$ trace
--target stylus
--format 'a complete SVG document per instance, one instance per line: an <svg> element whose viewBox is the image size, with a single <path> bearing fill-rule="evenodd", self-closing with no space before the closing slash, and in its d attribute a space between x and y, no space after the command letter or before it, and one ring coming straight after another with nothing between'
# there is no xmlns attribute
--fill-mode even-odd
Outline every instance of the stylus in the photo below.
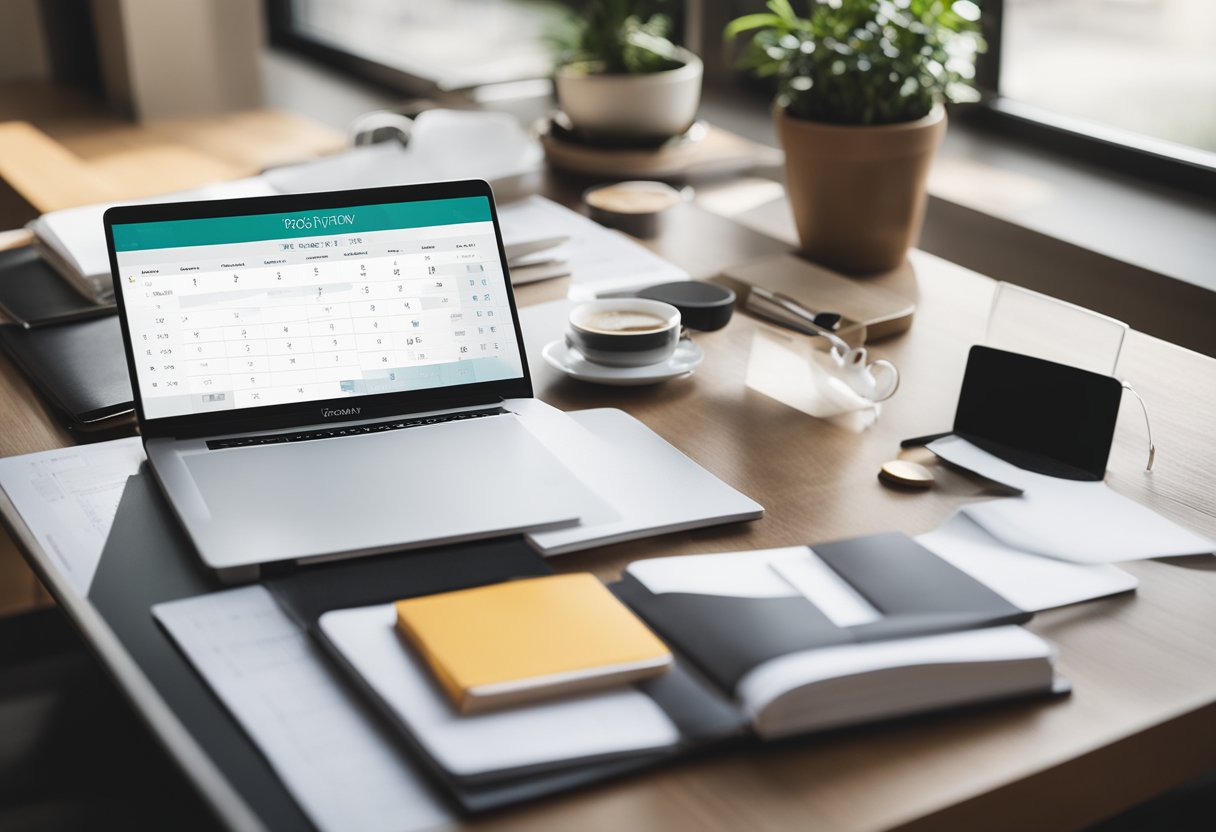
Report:
<svg viewBox="0 0 1216 832"><path fill-rule="evenodd" d="M953 431L948 431L939 433L902 440L900 444L901 448L908 448L924 446L938 439L953 435Z"/></svg>

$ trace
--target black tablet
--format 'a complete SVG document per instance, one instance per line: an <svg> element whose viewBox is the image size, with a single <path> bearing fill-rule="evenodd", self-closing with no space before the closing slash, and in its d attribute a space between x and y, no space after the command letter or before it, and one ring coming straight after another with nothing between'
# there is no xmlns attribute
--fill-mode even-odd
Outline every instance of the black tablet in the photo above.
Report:
<svg viewBox="0 0 1216 832"><path fill-rule="evenodd" d="M982 346L972 346L953 425L953 432L1018 466L1055 476L1089 480L1103 480L1117 418L1122 386L1118 379L1046 360Z"/></svg>

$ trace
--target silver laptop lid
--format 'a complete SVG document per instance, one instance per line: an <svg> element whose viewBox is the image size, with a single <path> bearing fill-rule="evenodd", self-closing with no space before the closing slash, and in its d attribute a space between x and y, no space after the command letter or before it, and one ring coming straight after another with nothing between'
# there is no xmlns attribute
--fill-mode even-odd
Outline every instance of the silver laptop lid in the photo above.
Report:
<svg viewBox="0 0 1216 832"><path fill-rule="evenodd" d="M139 421L144 435L213 435L421 411L532 395L532 389L491 191L484 181L467 181L366 190L234 200L119 207L106 212L105 223L116 296Z"/></svg>

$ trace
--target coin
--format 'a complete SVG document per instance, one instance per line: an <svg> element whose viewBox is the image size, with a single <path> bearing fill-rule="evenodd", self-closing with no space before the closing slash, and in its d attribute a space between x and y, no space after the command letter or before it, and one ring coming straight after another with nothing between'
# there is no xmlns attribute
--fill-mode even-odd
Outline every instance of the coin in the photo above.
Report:
<svg viewBox="0 0 1216 832"><path fill-rule="evenodd" d="M892 485L906 488L923 489L928 488L934 483L934 474L924 465L904 459L895 459L882 464L878 477L882 482Z"/></svg>

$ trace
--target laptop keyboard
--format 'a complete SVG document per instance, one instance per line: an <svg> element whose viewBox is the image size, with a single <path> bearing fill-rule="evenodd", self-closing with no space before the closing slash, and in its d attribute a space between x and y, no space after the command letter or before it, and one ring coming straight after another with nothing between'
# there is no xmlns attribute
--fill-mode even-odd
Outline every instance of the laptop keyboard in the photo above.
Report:
<svg viewBox="0 0 1216 832"><path fill-rule="evenodd" d="M479 410L464 411L439 415L341 427L327 428L296 432L214 440L207 440L207 449L220 449L316 440L382 432L505 414L510 412L500 407Z"/></svg>

